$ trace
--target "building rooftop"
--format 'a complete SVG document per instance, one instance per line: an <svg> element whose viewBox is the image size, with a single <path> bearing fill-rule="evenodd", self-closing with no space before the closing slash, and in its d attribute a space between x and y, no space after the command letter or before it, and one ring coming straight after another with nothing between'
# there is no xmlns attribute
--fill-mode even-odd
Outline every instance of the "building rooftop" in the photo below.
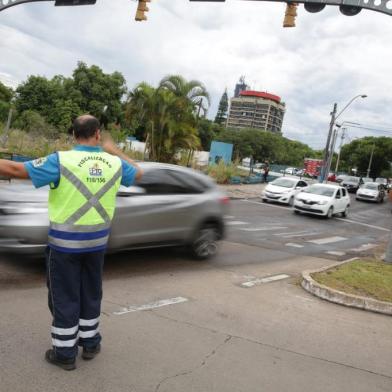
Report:
<svg viewBox="0 0 392 392"><path fill-rule="evenodd" d="M268 99L273 101L277 103L281 103L281 99L279 96L265 92L261 92L252 90L245 90L240 93L240 96L244 96L251 97Z"/></svg>

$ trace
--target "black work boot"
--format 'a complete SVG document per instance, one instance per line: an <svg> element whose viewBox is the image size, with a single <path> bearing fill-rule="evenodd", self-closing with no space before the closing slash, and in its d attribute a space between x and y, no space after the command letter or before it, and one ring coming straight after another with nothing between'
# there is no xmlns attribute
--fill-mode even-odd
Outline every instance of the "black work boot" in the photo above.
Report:
<svg viewBox="0 0 392 392"><path fill-rule="evenodd" d="M63 369L68 371L76 369L75 360L76 359L65 359L61 360L57 358L53 349L50 349L46 351L45 356L46 361Z"/></svg>
<svg viewBox="0 0 392 392"><path fill-rule="evenodd" d="M83 349L82 358L85 360L90 360L94 358L100 351L101 350L101 346L99 343L96 347L92 348L83 347Z"/></svg>

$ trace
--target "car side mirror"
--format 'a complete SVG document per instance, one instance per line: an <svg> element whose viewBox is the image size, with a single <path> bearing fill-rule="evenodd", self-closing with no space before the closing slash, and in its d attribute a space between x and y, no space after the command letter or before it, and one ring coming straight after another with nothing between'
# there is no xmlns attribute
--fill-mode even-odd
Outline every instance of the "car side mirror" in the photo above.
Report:
<svg viewBox="0 0 392 392"><path fill-rule="evenodd" d="M124 197L136 196L139 195L146 194L146 190L143 188L139 186L130 186L128 187L122 186L121 185L117 193L117 196Z"/></svg>

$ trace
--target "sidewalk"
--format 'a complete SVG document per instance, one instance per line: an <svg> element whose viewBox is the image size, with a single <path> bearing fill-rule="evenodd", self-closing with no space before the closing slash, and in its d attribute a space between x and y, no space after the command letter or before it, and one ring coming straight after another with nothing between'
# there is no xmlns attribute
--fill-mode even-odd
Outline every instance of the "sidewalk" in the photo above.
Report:
<svg viewBox="0 0 392 392"><path fill-rule="evenodd" d="M267 183L263 183L261 184L249 184L227 185L218 185L221 190L229 197L234 199L251 198L255 198L260 197L261 192L265 189Z"/></svg>

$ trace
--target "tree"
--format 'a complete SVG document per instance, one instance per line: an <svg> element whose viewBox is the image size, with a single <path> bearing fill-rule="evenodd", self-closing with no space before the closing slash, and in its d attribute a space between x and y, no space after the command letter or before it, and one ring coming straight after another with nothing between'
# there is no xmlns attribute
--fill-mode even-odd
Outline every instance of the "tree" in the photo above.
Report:
<svg viewBox="0 0 392 392"><path fill-rule="evenodd" d="M197 123L197 129L203 151L209 151L211 146L211 142L217 138L218 138L220 134L225 130L223 126L202 117Z"/></svg>
<svg viewBox="0 0 392 392"><path fill-rule="evenodd" d="M151 160L162 162L175 162L177 153L182 149L189 149L198 148L200 144L197 134L196 126L196 121L192 111L193 107L190 103L186 106L183 98L176 95L170 90L163 88L155 88L145 83L141 83L132 90L129 95L126 107L126 120L139 128L144 129L144 134L149 154Z"/></svg>
<svg viewBox="0 0 392 392"><path fill-rule="evenodd" d="M197 112L199 118L200 110L203 109L205 113L209 106L210 102L210 98L209 94L204 86L201 82L196 80L186 81L186 79L180 75L170 75L163 78L160 83L159 88L162 89L166 89L172 92L172 93L183 101L184 107L186 107L191 104L194 112Z"/></svg>
<svg viewBox="0 0 392 392"><path fill-rule="evenodd" d="M1 82L0 83L0 122L6 122L8 117L8 113L11 106L11 101L13 97L13 90L10 88L6 86Z"/></svg>
<svg viewBox="0 0 392 392"><path fill-rule="evenodd" d="M221 124L225 123L227 118L228 104L228 99L227 90L225 90L220 100L218 109L217 114L215 118L215 123L220 124Z"/></svg>
<svg viewBox="0 0 392 392"><path fill-rule="evenodd" d="M79 62L77 67L73 72L73 81L69 81L66 85L66 90L67 96L71 98L80 108L82 112L89 113L100 119L102 123L106 126L110 123L117 123L121 121L123 114L121 101L127 90L124 77L121 73L117 72L110 74L105 74L99 67L94 65L89 68L84 62Z"/></svg>

